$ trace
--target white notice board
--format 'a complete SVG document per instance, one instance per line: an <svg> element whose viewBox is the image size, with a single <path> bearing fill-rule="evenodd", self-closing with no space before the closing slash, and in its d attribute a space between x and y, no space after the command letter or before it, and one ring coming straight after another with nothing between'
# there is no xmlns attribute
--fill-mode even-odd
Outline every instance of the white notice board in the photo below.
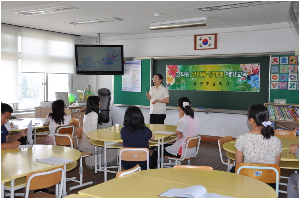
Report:
<svg viewBox="0 0 300 199"><path fill-rule="evenodd" d="M122 91L139 92L141 92L141 60L134 60L132 61L126 61L124 67L124 75L122 75Z"/></svg>

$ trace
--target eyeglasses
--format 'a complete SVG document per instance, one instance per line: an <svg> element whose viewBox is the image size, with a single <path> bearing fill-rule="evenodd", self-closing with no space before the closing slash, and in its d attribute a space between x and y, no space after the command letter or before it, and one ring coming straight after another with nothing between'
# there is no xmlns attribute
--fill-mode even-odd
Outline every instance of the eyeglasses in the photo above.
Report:
<svg viewBox="0 0 300 199"><path fill-rule="evenodd" d="M159 78L157 77L151 79L153 80L157 80L158 79L159 81Z"/></svg>

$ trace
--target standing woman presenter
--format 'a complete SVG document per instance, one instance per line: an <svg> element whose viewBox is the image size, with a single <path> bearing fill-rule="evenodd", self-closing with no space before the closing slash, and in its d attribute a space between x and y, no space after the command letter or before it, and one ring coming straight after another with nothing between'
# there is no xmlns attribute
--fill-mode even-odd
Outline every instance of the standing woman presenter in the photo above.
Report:
<svg viewBox="0 0 300 199"><path fill-rule="evenodd" d="M164 121L166 117L166 104L169 103L169 93L167 89L162 85L163 77L161 74L155 74L152 80L154 84L155 85L151 87L150 92L147 92L146 95L148 99L150 102L150 124L164 124Z"/></svg>

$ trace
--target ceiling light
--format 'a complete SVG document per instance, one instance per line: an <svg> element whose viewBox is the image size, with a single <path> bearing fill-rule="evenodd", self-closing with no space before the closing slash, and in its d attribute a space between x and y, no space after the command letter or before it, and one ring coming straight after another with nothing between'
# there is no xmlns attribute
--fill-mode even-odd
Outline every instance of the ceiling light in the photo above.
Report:
<svg viewBox="0 0 300 199"><path fill-rule="evenodd" d="M89 20L81 21L73 22L69 22L69 24L77 25L84 24L96 23L107 22L119 21L123 21L123 19L115 17L105 17L107 18L97 19Z"/></svg>
<svg viewBox="0 0 300 199"><path fill-rule="evenodd" d="M206 11L222 10L225 9L238 8L252 6L262 5L276 3L280 3L284 1L254 1L250 2L246 2L236 3L223 5L213 6L197 8L199 9L197 10Z"/></svg>
<svg viewBox="0 0 300 199"><path fill-rule="evenodd" d="M191 27L198 26L206 26L206 22L207 18L206 17L202 17L202 18L182 19L184 20L165 21L159 22L151 22L150 25L150 30L166 29L175 28Z"/></svg>
<svg viewBox="0 0 300 199"><path fill-rule="evenodd" d="M38 15L43 14L47 14L61 12L73 10L76 10L77 8L71 6L65 5L62 6L54 7L42 9L33 10L23 11L17 11L13 13L18 14L19 14L27 16Z"/></svg>

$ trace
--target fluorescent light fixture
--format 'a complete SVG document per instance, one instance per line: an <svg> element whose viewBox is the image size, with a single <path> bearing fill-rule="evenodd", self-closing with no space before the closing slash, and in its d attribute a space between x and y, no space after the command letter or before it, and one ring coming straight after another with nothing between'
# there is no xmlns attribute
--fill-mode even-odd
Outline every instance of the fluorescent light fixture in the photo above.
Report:
<svg viewBox="0 0 300 199"><path fill-rule="evenodd" d="M71 6L65 5L62 6L54 7L42 9L33 10L23 11L17 11L13 13L23 15L27 16L30 16L44 14L49 14L54 13L67 11L76 10L77 8Z"/></svg>
<svg viewBox="0 0 300 199"><path fill-rule="evenodd" d="M156 22L151 22L150 25L150 30L166 29L177 28L189 27L200 26L206 26L207 17L202 17L200 18L195 18L179 20L170 21Z"/></svg>
<svg viewBox="0 0 300 199"><path fill-rule="evenodd" d="M230 4L214 6L204 7L198 8L198 10L205 11L224 10L222 9L225 9L238 8L252 6L263 5L267 4L280 3L285 1L253 1L251 2L243 2Z"/></svg>
<svg viewBox="0 0 300 199"><path fill-rule="evenodd" d="M89 20L81 21L73 22L69 22L69 24L77 25L84 24L96 23L107 22L119 21L123 21L123 19L115 17L105 17L107 18L97 19Z"/></svg>

